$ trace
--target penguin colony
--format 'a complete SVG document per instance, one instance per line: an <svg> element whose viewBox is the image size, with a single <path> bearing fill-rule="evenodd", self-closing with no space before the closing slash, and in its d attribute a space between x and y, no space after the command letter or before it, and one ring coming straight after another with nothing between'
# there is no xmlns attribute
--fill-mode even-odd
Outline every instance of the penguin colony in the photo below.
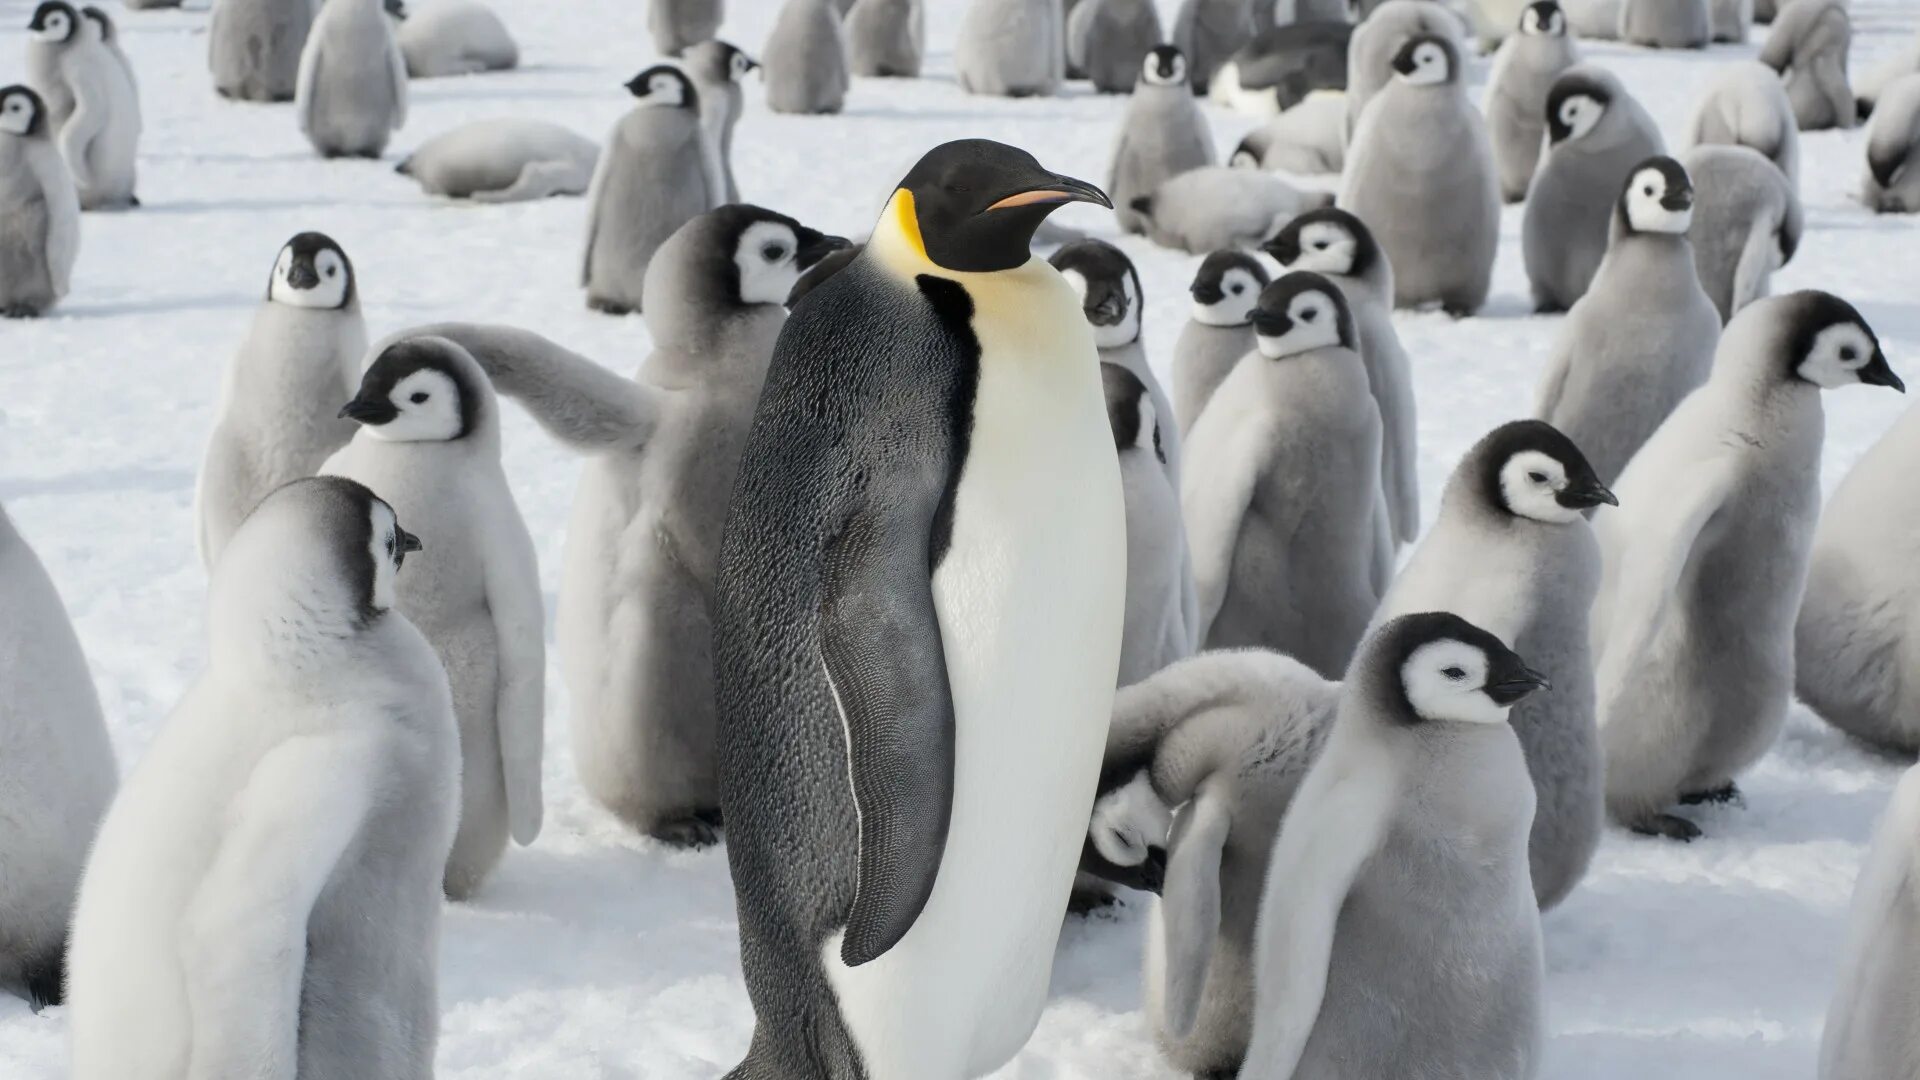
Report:
<svg viewBox="0 0 1920 1080"><path fill-rule="evenodd" d="M1820 507L1824 391L1905 387L1867 317L1840 295L1768 286L1803 243L1800 131L1868 124L1861 203L1879 213L1920 211L1920 50L1897 55L1854 96L1844 0L1772 4L1759 60L1721 62L1674 157L1630 86L1578 45L1583 35L1689 51L1746 39L1758 5L1710 0L1476 2L1464 20L1430 0L1355 5L1185 0L1170 24L1133 0L970 0L950 52L966 93L1050 96L1071 78L1129 96L1103 188L987 138L929 148L889 192L860 244L749 202L794 178L735 174L734 135L756 69L773 112L837 114L865 78L918 78L927 53L924 0L785 0L759 60L720 39L720 0L652 0L647 20L656 50L604 144L540 120L480 120L421 141L396 167L431 196L488 203L584 194L580 285L592 310L642 316L653 349L629 379L526 328L461 321L400 329L370 344L355 262L321 231L286 239L227 372L193 498L207 588L207 664L122 781L81 644L46 569L0 510L0 988L69 1012L74 1077L432 1076L442 900L467 901L544 826L546 613L533 541L503 467L502 398L583 459L554 614L581 786L622 825L673 848L726 844L754 1033L732 1080L984 1077L1013 1059L1039 1022L1065 914L1147 892L1146 1014L1167 1063L1202 1078L1538 1077L1547 1034L1542 916L1578 889L1606 826L1691 843L1706 830L1685 808L1740 801L1739 779L1775 744L1795 694L1840 731L1897 754L1920 752L1920 643L1908 475L1920 425L1909 412ZM108 12L50 0L32 10L23 83L0 87L0 314L44 317L70 294L86 212L137 211L138 69ZM406 121L409 80L515 68L521 54L502 20L473 0L216 0L206 48L217 94L283 103L320 157L380 157ZM1488 302L1503 202L1518 202L1530 306L1560 317L1532 412L1490 430L1457 461L1423 533L1418 409L1396 309L1471 317ZM1910 897L1920 770L1902 780L1862 874L1820 1058L1822 1080L1913 1079L1919 930ZM1150 358L1141 331L1151 301L1125 248L1049 222L1068 203L1112 213L1112 232L1196 255L1174 355ZM1201 98L1267 118L1223 163ZM1484 108L1467 94L1474 40L1494 51Z"/></svg>

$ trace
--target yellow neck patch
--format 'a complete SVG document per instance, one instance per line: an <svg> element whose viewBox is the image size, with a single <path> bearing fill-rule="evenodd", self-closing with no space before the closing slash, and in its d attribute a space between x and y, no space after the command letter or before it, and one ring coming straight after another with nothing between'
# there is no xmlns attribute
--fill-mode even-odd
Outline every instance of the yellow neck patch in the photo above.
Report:
<svg viewBox="0 0 1920 1080"><path fill-rule="evenodd" d="M890 218L900 237L920 259L931 262L926 250L918 222L915 198L910 190L901 187L890 201Z"/></svg>

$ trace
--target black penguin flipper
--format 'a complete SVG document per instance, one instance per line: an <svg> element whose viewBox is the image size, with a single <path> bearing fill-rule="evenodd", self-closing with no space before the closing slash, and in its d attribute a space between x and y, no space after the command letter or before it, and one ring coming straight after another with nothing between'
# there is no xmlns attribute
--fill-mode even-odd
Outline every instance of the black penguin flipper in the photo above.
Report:
<svg viewBox="0 0 1920 1080"><path fill-rule="evenodd" d="M853 968L884 955L911 930L931 894L943 854L952 809L956 722L942 638L935 608L922 528L915 529L890 520L904 508L875 501L850 517L826 548L819 638L822 658L846 732L848 770L859 821L858 877L841 949L842 962Z"/></svg>

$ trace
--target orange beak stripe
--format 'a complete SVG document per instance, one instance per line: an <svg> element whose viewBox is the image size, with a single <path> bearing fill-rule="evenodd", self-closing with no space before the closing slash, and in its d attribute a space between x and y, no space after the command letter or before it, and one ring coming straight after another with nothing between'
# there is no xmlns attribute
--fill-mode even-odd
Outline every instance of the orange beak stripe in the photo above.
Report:
<svg viewBox="0 0 1920 1080"><path fill-rule="evenodd" d="M1037 189L1012 195L998 201L987 208L990 211L1029 205L1074 201L1078 196L1068 192L1050 189Z"/></svg>

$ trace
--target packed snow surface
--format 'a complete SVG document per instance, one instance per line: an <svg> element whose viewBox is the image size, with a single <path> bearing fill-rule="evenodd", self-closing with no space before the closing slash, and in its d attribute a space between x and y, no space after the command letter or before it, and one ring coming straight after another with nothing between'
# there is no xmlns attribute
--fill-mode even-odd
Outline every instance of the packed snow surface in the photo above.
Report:
<svg viewBox="0 0 1920 1080"><path fill-rule="evenodd" d="M192 484L227 359L241 340L279 245L301 229L331 233L353 258L372 336L435 319L498 320L533 328L626 373L650 350L643 321L588 313L578 281L586 206L579 198L485 208L431 200L391 167L415 145L463 121L496 116L552 119L597 139L629 106L622 83L653 60L642 0L492 0L524 48L521 71L412 83L412 111L383 162L318 160L297 130L291 107L230 103L215 97L206 68L205 10L114 12L140 77L146 121L137 212L86 215L72 294L48 320L0 325L0 496L63 590L96 675L123 769L135 762L203 661L203 573L193 548ZM1545 922L1551 1038L1543 1075L1561 1080L1673 1077L1750 1080L1811 1077L1855 872L1902 763L1863 751L1797 708L1779 747L1742 781L1746 805L1697 812L1708 839L1686 846L1610 831L1585 884ZM550 672L546 831L532 849L514 849L474 903L449 907L442 946L442 1077L714 1078L740 1059L752 1031L723 852L676 853L633 835L585 798L574 778L558 667ZM895 182L924 150L951 137L986 136L1030 148L1048 167L1103 183L1124 100L1071 85L1064 97L1020 100L969 98L954 84L952 50L963 0L930 0L928 77L915 81L857 79L841 116L773 116L753 78L734 156L743 196L831 232L862 237ZM1418 382L1421 492L1429 519L1456 458L1493 425L1525 414L1560 319L1529 315L1516 208L1506 210L1493 300L1478 317L1457 321L1435 312L1396 318ZM1920 219L1872 216L1853 197L1865 168L1863 131L1809 133L1803 143L1807 236L1774 290L1821 287L1853 301L1878 332L1896 369L1920 386ZM1065 928L1048 1010L1027 1049L999 1076L1018 1078L1168 1078L1140 1012L1141 904ZM550 612L578 462L511 408L504 441L514 490L538 544ZM1617 71L1679 149L1690 109L1719 64L1753 55L1757 45L1668 53L1590 42L1586 53ZM40 1080L66 1076L65 1019L0 995L0 1078ZM1824 476L1829 490L1909 403L1884 390L1830 392ZM1146 285L1148 349L1164 373L1196 259L1125 238ZM1914 0L1854 0L1856 75L1920 29ZM731 0L723 36L757 54L774 22L776 0ZM20 81L30 0L0 1L0 83ZM1251 122L1206 105L1221 150L1230 149ZM1112 238L1110 216L1073 206L1059 220Z"/></svg>

